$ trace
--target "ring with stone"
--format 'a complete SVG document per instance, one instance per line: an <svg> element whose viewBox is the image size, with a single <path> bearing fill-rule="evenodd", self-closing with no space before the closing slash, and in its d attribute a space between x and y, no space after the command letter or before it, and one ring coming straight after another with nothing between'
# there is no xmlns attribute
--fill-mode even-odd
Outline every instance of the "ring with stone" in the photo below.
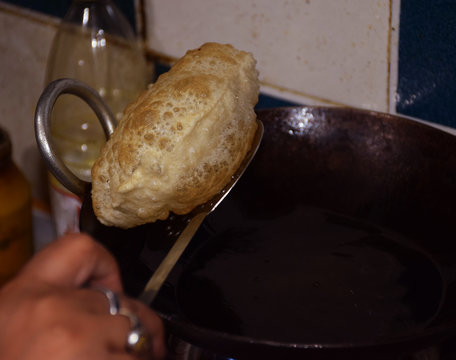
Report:
<svg viewBox="0 0 456 360"><path fill-rule="evenodd" d="M149 337L143 328L141 323L136 315L128 309L120 307L118 314L126 316L130 320L131 328L130 332L127 335L127 341L126 348L127 346L127 351L136 355L142 355L148 353L150 350L151 346Z"/></svg>
<svg viewBox="0 0 456 360"><path fill-rule="evenodd" d="M110 315L117 315L119 311L119 301L117 296L112 290L105 288L96 288L96 290L104 294L104 295L108 302L109 306L109 311Z"/></svg>

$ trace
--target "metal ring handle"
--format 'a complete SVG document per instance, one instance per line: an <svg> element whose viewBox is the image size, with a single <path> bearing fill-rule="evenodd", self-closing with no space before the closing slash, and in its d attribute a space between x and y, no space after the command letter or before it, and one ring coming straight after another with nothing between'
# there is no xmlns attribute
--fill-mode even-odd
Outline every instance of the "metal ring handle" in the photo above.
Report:
<svg viewBox="0 0 456 360"><path fill-rule="evenodd" d="M69 190L78 196L83 197L87 183L76 176L64 163L56 153L53 146L50 133L51 123L51 112L58 97L63 94L69 94L76 95L87 103L95 113L101 124L107 140L111 134L112 134L117 124L116 120L109 108L99 94L93 89L84 83L78 80L65 78L53 81L45 88L38 101L35 113L35 134L38 147L52 174Z"/></svg>

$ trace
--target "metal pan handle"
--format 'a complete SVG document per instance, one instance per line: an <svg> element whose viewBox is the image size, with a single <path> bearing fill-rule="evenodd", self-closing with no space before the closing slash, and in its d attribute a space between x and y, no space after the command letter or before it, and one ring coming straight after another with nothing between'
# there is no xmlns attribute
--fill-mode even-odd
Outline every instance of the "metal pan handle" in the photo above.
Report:
<svg viewBox="0 0 456 360"><path fill-rule="evenodd" d="M113 132L117 124L116 120L107 105L98 93L93 89L84 83L78 80L65 78L53 81L45 88L38 101L35 113L35 134L38 147L51 173L70 191L82 198L87 185L87 183L76 176L64 163L55 151L50 134L51 120L51 112L58 97L63 94L71 94L77 96L86 102L96 114L102 126L107 140Z"/></svg>

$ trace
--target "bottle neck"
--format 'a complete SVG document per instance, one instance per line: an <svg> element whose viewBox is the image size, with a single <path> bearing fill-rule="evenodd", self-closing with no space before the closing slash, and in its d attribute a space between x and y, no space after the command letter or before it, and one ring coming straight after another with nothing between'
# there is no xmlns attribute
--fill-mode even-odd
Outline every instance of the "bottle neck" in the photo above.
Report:
<svg viewBox="0 0 456 360"><path fill-rule="evenodd" d="M121 11L120 11L112 0L73 0L63 20L64 23L80 26L86 30L90 30L96 33L102 30L104 35L108 34L130 41L134 42L136 37L132 27Z"/></svg>

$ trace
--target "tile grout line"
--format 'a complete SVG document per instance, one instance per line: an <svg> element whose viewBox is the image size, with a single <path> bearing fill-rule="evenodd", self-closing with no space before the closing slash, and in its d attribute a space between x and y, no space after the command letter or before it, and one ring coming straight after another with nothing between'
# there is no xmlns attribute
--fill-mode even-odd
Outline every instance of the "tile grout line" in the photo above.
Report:
<svg viewBox="0 0 456 360"><path fill-rule="evenodd" d="M390 16L389 35L388 58L388 86L387 93L388 91L387 108L389 113L396 114L396 97L398 78L399 56L398 57L399 47L400 19L401 0L390 0Z"/></svg>
<svg viewBox="0 0 456 360"><path fill-rule="evenodd" d="M388 23L388 27L387 32L388 30L387 43L387 70L386 83L387 81L386 88L386 108L389 113L390 111L390 94L391 90L390 86L391 70L391 64L392 30L392 1L394 0L389 0L389 6Z"/></svg>

